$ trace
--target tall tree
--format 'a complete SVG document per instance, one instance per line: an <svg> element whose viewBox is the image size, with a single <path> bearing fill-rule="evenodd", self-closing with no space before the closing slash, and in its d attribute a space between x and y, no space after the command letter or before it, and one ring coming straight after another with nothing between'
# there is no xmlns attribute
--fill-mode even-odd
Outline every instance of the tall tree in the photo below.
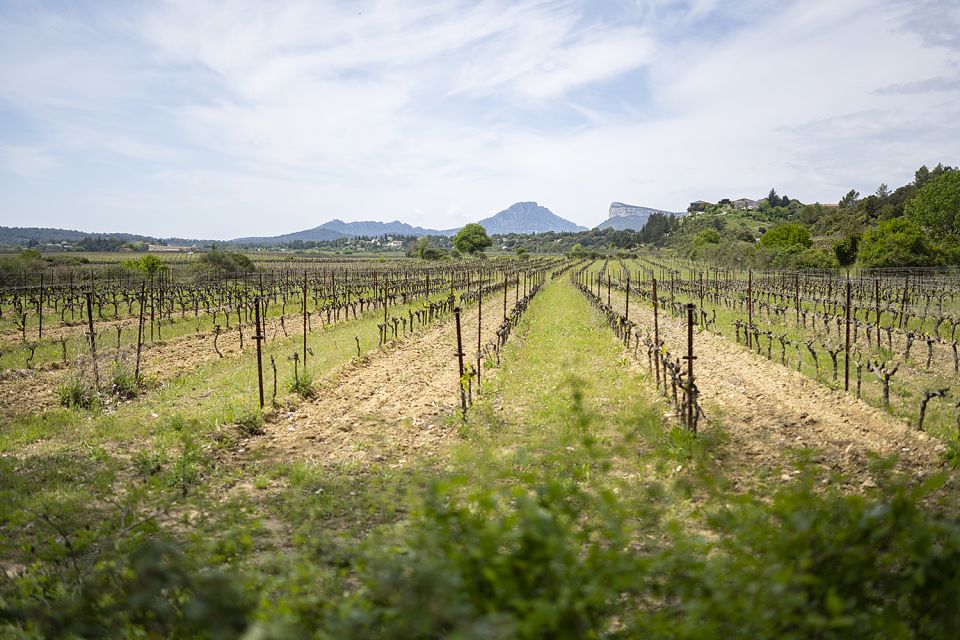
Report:
<svg viewBox="0 0 960 640"><path fill-rule="evenodd" d="M492 246L492 241L488 236L485 229L482 225L475 223L470 223L465 226L458 232L453 241L456 249L462 253L467 253L472 254Z"/></svg>
<svg viewBox="0 0 960 640"><path fill-rule="evenodd" d="M857 203L860 197L860 193L854 189L852 189L840 200L839 205L842 209L853 205Z"/></svg>
<svg viewBox="0 0 960 640"><path fill-rule="evenodd" d="M906 215L932 237L936 239L941 239L948 236L960 236L960 170L946 170L936 177L929 180L906 205L905 210Z"/></svg>

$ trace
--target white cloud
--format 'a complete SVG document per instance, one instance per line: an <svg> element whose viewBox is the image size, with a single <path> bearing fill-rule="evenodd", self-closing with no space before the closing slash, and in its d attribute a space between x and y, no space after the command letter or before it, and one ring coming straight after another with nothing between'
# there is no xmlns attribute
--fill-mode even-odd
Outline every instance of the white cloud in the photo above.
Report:
<svg viewBox="0 0 960 640"><path fill-rule="evenodd" d="M336 216L346 219L402 217L423 226L449 227L493 213L515 201L533 199L582 224L597 224L612 199L678 210L694 199L763 194L772 186L799 198L833 200L852 186L871 191L880 182L903 183L920 163L959 162L960 53L946 25L956 18L947 2L797 1L644 0L606 4L560 0L404 3L393 0L354 2L178 1L67 13L28 4L0 13L0 108L16 117L0 119L0 142L7 142L0 170L20 176L56 169L70 187L31 201L29 190L17 193L23 216L52 225L91 219L90 228L128 228L131 214L150 220L150 233L223 237L274 233L312 226Z"/></svg>
<svg viewBox="0 0 960 640"><path fill-rule="evenodd" d="M0 144L0 170L8 171L20 177L27 178L38 176L58 167L61 163L59 158L51 154L46 150L40 147L8 144Z"/></svg>

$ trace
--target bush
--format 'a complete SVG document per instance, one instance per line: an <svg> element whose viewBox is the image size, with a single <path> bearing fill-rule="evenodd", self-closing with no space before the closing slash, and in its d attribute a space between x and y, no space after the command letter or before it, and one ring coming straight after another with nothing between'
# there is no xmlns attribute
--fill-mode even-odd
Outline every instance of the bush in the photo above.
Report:
<svg viewBox="0 0 960 640"><path fill-rule="evenodd" d="M635 555L627 552L628 542L621 518L609 495L596 496L580 489L574 481L548 480L542 484L494 491L479 491L462 498L456 495L451 485L433 484L420 514L414 519L409 537L396 549L376 545L359 567L364 590L334 635L340 637L392 638L573 638L594 637L622 612L621 594L639 573Z"/></svg>
<svg viewBox="0 0 960 640"><path fill-rule="evenodd" d="M924 232L913 222L903 217L879 222L877 227L866 232L859 246L858 255L863 266L869 268L929 266L936 263L934 251Z"/></svg>
<svg viewBox="0 0 960 640"><path fill-rule="evenodd" d="M777 226L764 233L760 240L761 245L772 250L785 250L794 251L809 248L812 244L812 239L809 231L800 224L790 223Z"/></svg>
<svg viewBox="0 0 960 640"><path fill-rule="evenodd" d="M169 269L161 259L154 255L146 255L134 260L127 260L120 263L123 267L140 273L147 276L151 276L156 275Z"/></svg>
<svg viewBox="0 0 960 640"><path fill-rule="evenodd" d="M225 252L214 249L198 257L198 263L201 265L210 269L219 269L229 273L236 273L247 272L257 270L254 264L247 256L242 253L236 252Z"/></svg>
<svg viewBox="0 0 960 640"><path fill-rule="evenodd" d="M849 266L856 262L860 238L859 234L850 234L843 238L834 242L833 247L835 256L838 262L842 266Z"/></svg>
<svg viewBox="0 0 960 640"><path fill-rule="evenodd" d="M57 395L60 405L68 408L85 409L93 408L97 403L97 396L95 388L79 374L73 374L63 383L57 389Z"/></svg>
<svg viewBox="0 0 960 640"><path fill-rule="evenodd" d="M33 602L17 607L0 609L0 619L29 621L29 628L37 633L14 637L83 638L240 638L247 627L254 602L226 576L185 556L172 542L158 540L140 544L114 558L104 559L92 565L79 584L46 593Z"/></svg>
<svg viewBox="0 0 960 640"><path fill-rule="evenodd" d="M906 216L918 225L932 237L938 240L951 235L960 235L960 170L948 170L925 183L905 207Z"/></svg>
<svg viewBox="0 0 960 640"><path fill-rule="evenodd" d="M840 266L839 262L833 252L822 248L810 248L796 255L795 262L796 267L804 269L834 269Z"/></svg>
<svg viewBox="0 0 960 640"><path fill-rule="evenodd" d="M714 229L703 229L695 235L692 241L693 247L701 247L707 244L717 244L721 242L721 237L718 231Z"/></svg>
<svg viewBox="0 0 960 640"><path fill-rule="evenodd" d="M950 638L960 626L960 525L927 515L922 508L923 490L888 485L875 500L814 490L813 477L777 491L769 504L757 498L718 511L712 518L716 541L682 540L653 561L651 573L657 577L655 594L666 605L636 615L631 626L633 637L694 638Z"/></svg>

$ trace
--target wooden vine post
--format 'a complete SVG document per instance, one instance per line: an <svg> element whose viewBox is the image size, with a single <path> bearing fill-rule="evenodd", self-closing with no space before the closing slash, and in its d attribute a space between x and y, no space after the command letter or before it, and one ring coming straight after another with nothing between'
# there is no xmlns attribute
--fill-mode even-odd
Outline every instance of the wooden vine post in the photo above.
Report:
<svg viewBox="0 0 960 640"><path fill-rule="evenodd" d="M881 316L880 296L879 281L879 276L875 280L875 302L876 324L877 342L878 350L881 346L880 328Z"/></svg>
<svg viewBox="0 0 960 640"><path fill-rule="evenodd" d="M628 271L626 278L626 294L625 315L625 319L629 320L630 291L630 276Z"/></svg>
<svg viewBox="0 0 960 640"><path fill-rule="evenodd" d="M94 376L95 388L99 391L100 385L96 349L96 335L94 329L94 323L92 313L92 303L93 291L87 291L86 295L88 322L89 336L91 351L92 364Z"/></svg>
<svg viewBox="0 0 960 640"><path fill-rule="evenodd" d="M456 354L458 359L458 386L459 390L462 414L465 420L467 411L465 390L463 382L464 376L464 354L462 346L461 315L461 311L460 307L455 307L454 311L456 328L457 348Z"/></svg>
<svg viewBox="0 0 960 640"><path fill-rule="evenodd" d="M303 283L303 332L302 359L304 370L306 372L307 358L307 273L305 268L304 272Z"/></svg>
<svg viewBox="0 0 960 640"><path fill-rule="evenodd" d="M694 382L694 359L693 328L696 321L695 316L696 306L692 303L686 304L687 318L687 354L685 359L687 360L687 383L688 387L687 402L687 426L690 431L696 433L697 429L695 420L696 418L696 394Z"/></svg>
<svg viewBox="0 0 960 640"><path fill-rule="evenodd" d="M137 348L135 366L135 380L139 382L140 376L140 368L143 337L145 301L146 297L145 282L141 283L140 301L140 305L138 323L138 327Z"/></svg>
<svg viewBox="0 0 960 640"><path fill-rule="evenodd" d="M654 347L657 353L654 359L656 381L659 388L660 383L660 374L659 351L660 346L659 339L658 307L657 290L657 281L655 277L652 280L652 296L654 323Z"/></svg>
<svg viewBox="0 0 960 640"><path fill-rule="evenodd" d="M263 383L262 360L262 350L261 343L264 338L264 333L261 329L261 315L260 310L261 300L259 297L254 300L255 304L255 318L256 328L254 338L256 343L259 397L259 404L261 411L264 406L264 392Z"/></svg>
<svg viewBox="0 0 960 640"><path fill-rule="evenodd" d="M478 394L481 380L481 350L482 328L482 303L483 281L482 270L479 275L478 288L478 323L477 346L477 363L476 370Z"/></svg>
<svg viewBox="0 0 960 640"><path fill-rule="evenodd" d="M507 288L507 273L505 270L503 273L503 320L506 321L508 316L507 315Z"/></svg>
<svg viewBox="0 0 960 640"><path fill-rule="evenodd" d="M752 286L752 269L748 271L747 303L748 317L748 329L746 339L748 348L752 347L752 338L751 334L753 326L753 309Z"/></svg>
<svg viewBox="0 0 960 640"><path fill-rule="evenodd" d="M795 274L795 296L796 318L796 322L799 326L800 322L801 309L800 296L799 273Z"/></svg>
<svg viewBox="0 0 960 640"><path fill-rule="evenodd" d="M845 372L844 376L845 382L844 386L845 392L849 392L850 358L850 341L851 307L851 284L848 272L846 284L846 297L845 320Z"/></svg>
<svg viewBox="0 0 960 640"><path fill-rule="evenodd" d="M40 281L38 297L38 340L42 339L43 323L43 304L44 288L43 275L41 272L40 277Z"/></svg>

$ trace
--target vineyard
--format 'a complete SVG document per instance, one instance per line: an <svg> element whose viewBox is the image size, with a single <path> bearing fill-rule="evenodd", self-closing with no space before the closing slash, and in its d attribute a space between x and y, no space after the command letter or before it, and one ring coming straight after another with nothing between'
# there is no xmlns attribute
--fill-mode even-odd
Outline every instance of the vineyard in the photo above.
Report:
<svg viewBox="0 0 960 640"><path fill-rule="evenodd" d="M185 259L148 274L97 261L18 277L0 287L0 545L0 627L12 637L99 637L140 633L155 637L857 637L947 637L956 623L960 542L954 477L960 458L959 277L947 271L857 272L736 271L651 255L633 259L529 256L451 261L259 259L249 272L197 271Z"/></svg>

